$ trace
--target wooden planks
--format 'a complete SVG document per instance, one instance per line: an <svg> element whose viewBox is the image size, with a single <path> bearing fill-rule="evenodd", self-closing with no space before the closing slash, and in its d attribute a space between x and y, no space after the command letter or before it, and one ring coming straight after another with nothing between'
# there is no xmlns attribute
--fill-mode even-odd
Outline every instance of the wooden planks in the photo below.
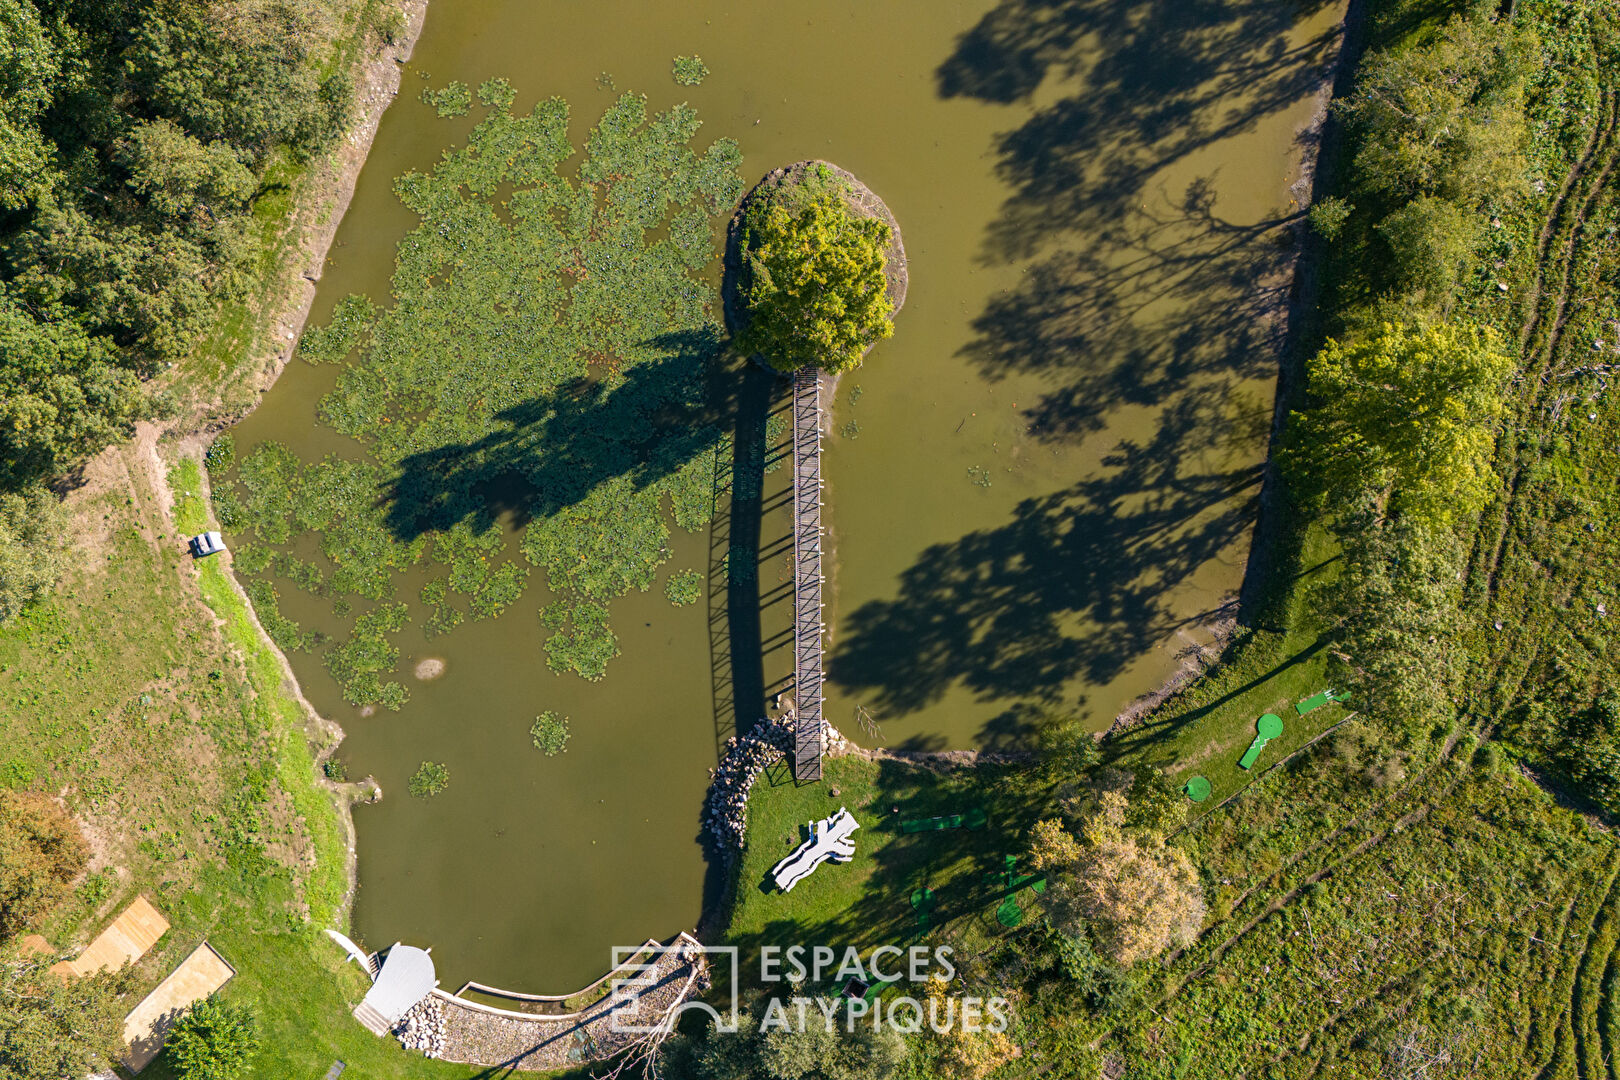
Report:
<svg viewBox="0 0 1620 1080"><path fill-rule="evenodd" d="M820 781L823 726L822 566L820 371L811 367L793 374L794 615L795 693L794 775L797 781Z"/></svg>
<svg viewBox="0 0 1620 1080"><path fill-rule="evenodd" d="M123 1062L134 1073L138 1073L159 1054L168 1031L177 1018L190 1006L215 992L235 974L234 969L205 940L161 983L129 1013L124 1022L124 1037L130 1048Z"/></svg>
<svg viewBox="0 0 1620 1080"><path fill-rule="evenodd" d="M50 970L65 977L80 977L102 970L115 970L140 959L169 930L169 922L141 895L101 933L78 958L53 965Z"/></svg>

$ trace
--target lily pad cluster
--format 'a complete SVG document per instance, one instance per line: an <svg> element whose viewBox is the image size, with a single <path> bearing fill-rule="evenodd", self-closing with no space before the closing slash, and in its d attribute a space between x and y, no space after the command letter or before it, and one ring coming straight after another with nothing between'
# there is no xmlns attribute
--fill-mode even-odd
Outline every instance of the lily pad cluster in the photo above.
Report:
<svg viewBox="0 0 1620 1080"><path fill-rule="evenodd" d="M462 620L495 617L520 600L539 567L551 594L541 610L549 666L597 680L618 651L608 604L631 589L648 590L669 554L670 527L698 530L709 520L719 432L707 390L709 365L723 349L714 286L698 275L715 259L716 219L741 195L737 145L724 138L700 151L691 145L701 123L688 105L649 115L644 97L627 92L608 108L579 151L568 138L569 107L561 98L542 101L527 115L511 112L511 87L495 80L477 90L484 114L463 146L447 152L431 172L400 176L394 190L421 222L398 246L391 307L357 295L340 301L327 324L306 333L298 354L313 363L346 363L318 410L321 421L358 442L357 453L307 463L288 447L268 442L240 457L233 476L216 479L216 505L257 542L246 545L247 565L276 572L278 559L253 555L260 544L319 556L316 564L275 582L329 598L340 616L357 611L347 640L315 639L275 612L274 589L254 587L282 641L320 650L352 703L400 706L404 685L386 678L399 659L392 639L412 617L400 593L401 571L423 563L443 569L415 588L428 634L450 632ZM500 520L507 511L525 521L518 558L503 543Z"/></svg>

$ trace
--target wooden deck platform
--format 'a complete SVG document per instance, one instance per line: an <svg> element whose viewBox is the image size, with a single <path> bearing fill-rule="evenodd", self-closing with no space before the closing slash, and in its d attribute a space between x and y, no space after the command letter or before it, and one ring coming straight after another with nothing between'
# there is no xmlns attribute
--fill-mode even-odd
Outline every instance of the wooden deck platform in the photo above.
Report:
<svg viewBox="0 0 1620 1080"><path fill-rule="evenodd" d="M211 995L234 976L235 970L205 940L155 989L130 1012L124 1022L124 1037L130 1048L123 1061L132 1073L139 1073L159 1054L169 1029L177 1018L194 1003Z"/></svg>
<svg viewBox="0 0 1620 1080"><path fill-rule="evenodd" d="M794 656L795 690L794 775L798 782L821 780L821 760L823 728L822 554L821 502L822 504L820 370L812 368L796 372L793 379L793 415L794 589Z"/></svg>
<svg viewBox="0 0 1620 1080"><path fill-rule="evenodd" d="M153 947L169 928L169 922L142 896L138 896L75 960L59 962L51 967L51 971L64 977L81 977L102 970L116 970L128 963L134 963Z"/></svg>

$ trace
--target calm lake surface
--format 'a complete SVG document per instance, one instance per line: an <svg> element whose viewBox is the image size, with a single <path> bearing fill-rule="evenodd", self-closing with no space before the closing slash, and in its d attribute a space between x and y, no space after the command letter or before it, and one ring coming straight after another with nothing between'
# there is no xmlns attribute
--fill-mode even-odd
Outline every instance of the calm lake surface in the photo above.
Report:
<svg viewBox="0 0 1620 1080"><path fill-rule="evenodd" d="M793 160L823 157L854 171L888 202L904 230L911 289L893 336L838 385L827 449L827 519L836 553L831 583L827 719L861 742L936 748L1016 741L1019 704L1056 704L1102 727L1129 701L1159 684L1234 594L1242 575L1273 401L1276 327L1266 319L1286 301L1293 163L1342 6L1310 2L822 2L813 6L461 0L434 5L397 101L386 115L320 285L312 325L349 292L386 299L396 243L416 221L390 191L396 175L430 168L476 119L442 120L416 98L423 87L507 77L522 111L551 94L571 102L575 145L620 90L643 91L654 110L689 100L704 122L696 147L726 135L741 143L745 181ZM612 604L622 654L594 685L544 666L541 573L510 612L427 641L419 604L398 641L411 700L400 712L360 716L313 654L291 658L310 700L349 732L341 753L353 776L376 775L387 797L356 811L361 869L355 930L374 949L399 940L432 947L447 988L469 979L536 993L568 992L607 969L610 946L666 937L696 923L706 882L696 819L717 744L788 675L786 468L765 474L763 516L723 520L719 528L759 533L759 593L673 608L661 593L668 572L715 567L710 535L676 532L658 586ZM314 419L336 369L294 363L236 433L240 455L273 438L309 461L359 447ZM568 752L548 759L530 747L529 724L546 708L572 718ZM309 628L340 632L329 605L283 588L282 612ZM453 782L432 801L409 798L405 782L423 759L446 763ZM671 58L697 53L713 72L698 88L673 83ZM419 683L409 673L427 655L446 660L443 678Z"/></svg>

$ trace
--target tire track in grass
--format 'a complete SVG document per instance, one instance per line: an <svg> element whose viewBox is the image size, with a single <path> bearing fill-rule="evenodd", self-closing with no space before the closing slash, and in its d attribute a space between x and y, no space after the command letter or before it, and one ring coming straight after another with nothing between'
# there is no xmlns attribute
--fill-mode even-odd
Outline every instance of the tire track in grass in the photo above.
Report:
<svg viewBox="0 0 1620 1080"><path fill-rule="evenodd" d="M1577 974L1572 1004L1574 1033L1576 1038L1577 1074L1582 1080L1598 1080L1608 1073L1608 1055L1600 1017L1606 976L1613 966L1616 943L1616 921L1620 914L1620 892L1615 889L1615 879L1611 878L1609 889L1598 920Z"/></svg>
<svg viewBox="0 0 1620 1080"><path fill-rule="evenodd" d="M1530 1069L1542 1063L1536 1074L1539 1080L1545 1080L1562 1075L1586 1076L1584 1047L1586 1034L1580 1013L1583 1002L1583 975L1596 937L1614 898L1614 889L1620 865L1611 853L1608 859L1601 896L1592 904L1590 916L1583 915L1576 925L1581 929L1573 931L1566 926L1557 955L1570 957L1560 965L1553 991L1548 997L1549 1013L1542 1017L1532 1017L1532 1035L1527 1049L1534 1054L1525 1064ZM1554 1019L1550 1011L1555 1001L1564 1003L1549 1037L1547 1023ZM1581 939L1580 951L1573 954L1564 946L1577 933ZM1535 1047L1536 1042L1546 1043L1551 1040L1546 1052Z"/></svg>
<svg viewBox="0 0 1620 1080"><path fill-rule="evenodd" d="M1620 1080L1620 1061L1616 1061L1617 1044L1616 1031L1615 998L1620 982L1620 950L1611 950L1604 971L1596 1020L1602 1058L1606 1066L1603 1074L1613 1080Z"/></svg>
<svg viewBox="0 0 1620 1080"><path fill-rule="evenodd" d="M1616 163L1614 136L1620 113L1615 94L1605 86L1598 120L1583 156L1567 177L1545 222L1538 243L1537 274L1527 299L1529 311L1520 333L1522 388L1517 423L1505 424L1498 438L1498 456L1508 450L1511 455L1501 513L1497 519L1491 557L1486 575L1486 612L1496 592L1496 581L1509 535L1512 510L1517 504L1525 470L1519 438L1542 399L1545 371L1567 322L1573 267L1586 220L1602 194ZM1555 236L1565 237L1556 258L1559 292L1551 307L1556 316L1531 355L1531 345L1543 329L1547 281L1554 268L1548 261ZM1595 183L1587 183L1595 166L1599 169ZM1578 188L1584 192L1573 204ZM1569 216L1567 228L1559 223Z"/></svg>

